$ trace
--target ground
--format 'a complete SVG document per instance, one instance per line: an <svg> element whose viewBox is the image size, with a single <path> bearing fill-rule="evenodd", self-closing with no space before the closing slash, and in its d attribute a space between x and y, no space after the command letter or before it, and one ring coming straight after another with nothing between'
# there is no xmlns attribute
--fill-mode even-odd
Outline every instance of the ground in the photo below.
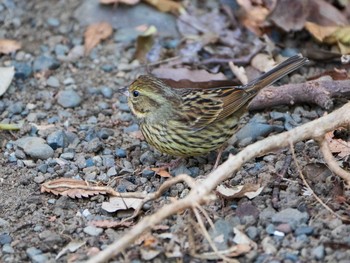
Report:
<svg viewBox="0 0 350 263"><path fill-rule="evenodd" d="M5 123L17 123L22 125L21 131L0 131L0 254L0 262L82 262L128 232L128 227L95 227L90 222L103 220L118 221L131 213L124 209L111 213L102 208L102 203L109 200L109 196L102 194L87 198L72 198L41 192L41 184L56 178L72 178L101 183L121 192L155 192L167 178L157 175L150 169L158 162L169 162L171 158L152 149L140 135L136 121L130 112L124 92L137 75L147 71L138 60L134 60L136 36L131 28L153 19L158 27L157 47L148 58L153 64L160 59L186 53L195 54L206 60L214 47L179 46L181 41L173 15L161 13L144 4L137 7L140 15L135 18L130 10L120 22L112 13L125 8L133 11L135 7L115 6L101 7L94 1L26 1L4 0L0 5L0 38L17 39L23 47L15 53L0 56L0 66L15 66L16 76L10 87L0 99L0 120ZM233 243L233 228L239 229L258 245L237 258L241 262L350 262L350 227L319 204L302 183L290 149L281 149L250 161L226 182L226 186L257 184L264 187L262 192L251 200L246 197L228 200L218 196L217 200L204 208L215 225L215 231L208 225L209 233L220 250L229 248ZM152 230L151 235L144 235L123 253L114 258L114 262L142 262L148 260L155 262L202 262L189 247L201 255L210 250L208 243L193 221L193 214L183 211L163 221ZM240 151L246 145L271 133L282 132L322 116L325 110L313 105L294 105L246 113L240 123L245 129L226 150L223 156ZM297 160L314 192L336 212L346 214L346 202L341 202L338 197L348 198L349 192L343 190L342 182L326 166L315 141L306 141L295 144ZM104 19L114 26L113 35L98 45L87 55L83 55L84 33L87 25ZM172 175L186 173L193 177L204 176L213 169L216 153L188 159L171 171ZM178 183L170 188L159 200L145 204L141 215L132 222L137 223L140 218L156 211L165 204L185 196L190 191L186 183ZM305 81L307 77L323 71L328 65L322 62L303 69L292 77L284 79L283 83ZM214 13L219 7L210 0L191 8ZM299 51L297 42L305 38L302 32L294 43L291 34L282 35L286 42L295 44L295 49L282 49L282 53ZM189 60L183 59L180 63L197 69L199 61L192 56ZM72 241L78 242L77 248L57 256ZM250 34L245 43L231 50L250 48L249 42L254 39ZM31 145L23 148L19 139L29 137ZM219 68L229 79L233 75L226 66ZM195 228L195 244L189 243L191 229ZM214 76L219 67L207 67ZM143 12L153 12L148 16L142 17ZM222 55L228 51L221 46ZM37 141L31 137L43 138ZM125 22L129 14L130 22Z"/></svg>

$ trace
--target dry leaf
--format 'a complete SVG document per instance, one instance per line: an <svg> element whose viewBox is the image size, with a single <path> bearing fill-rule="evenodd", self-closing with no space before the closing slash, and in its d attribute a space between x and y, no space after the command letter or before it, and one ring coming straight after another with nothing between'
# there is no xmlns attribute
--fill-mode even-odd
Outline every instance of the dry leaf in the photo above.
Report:
<svg viewBox="0 0 350 263"><path fill-rule="evenodd" d="M170 173L166 170L168 169L162 168L151 168L151 170L155 172L157 174L162 177L172 177Z"/></svg>
<svg viewBox="0 0 350 263"><path fill-rule="evenodd" d="M142 30L143 32L137 37L136 46L135 58L139 60L141 62L145 62L147 53L150 51L153 45L154 41L154 37L157 32L157 28L154 26L148 26L150 27L143 28L139 27L138 30Z"/></svg>
<svg viewBox="0 0 350 263"><path fill-rule="evenodd" d="M152 71L152 75L153 74L159 78L170 79L177 81L186 79L195 82L203 82L217 80L226 80L226 78L224 74L220 72L221 73L213 74L208 72L204 70L190 70L186 68L173 68L162 67L155 69Z"/></svg>
<svg viewBox="0 0 350 263"><path fill-rule="evenodd" d="M216 189L217 193L224 198L229 200L237 198L248 197L249 199L253 199L261 193L263 189L259 184L244 184L246 185L241 185L230 188L226 187L223 185L219 185Z"/></svg>
<svg viewBox="0 0 350 263"><path fill-rule="evenodd" d="M135 209L139 208L140 204L142 203L142 199L136 198L129 198L115 197L111 197L109 201L107 202L103 202L102 205L102 209L104 209L106 211L111 213L114 212L121 210Z"/></svg>
<svg viewBox="0 0 350 263"><path fill-rule="evenodd" d="M77 251L81 246L85 245L86 241L72 241L64 247L57 255L55 258L57 260L66 253L71 252L71 253Z"/></svg>
<svg viewBox="0 0 350 263"><path fill-rule="evenodd" d="M134 5L140 2L140 0L100 0L98 1L102 4L118 4L120 3L130 5Z"/></svg>
<svg viewBox="0 0 350 263"><path fill-rule="evenodd" d="M120 228L124 227L127 228L133 225L135 223L131 221L119 221L101 220L93 220L95 221L90 221L89 224L97 227L104 228Z"/></svg>
<svg viewBox="0 0 350 263"><path fill-rule="evenodd" d="M0 96L2 96L6 91L10 85L15 74L15 71L13 66L11 67L0 67Z"/></svg>
<svg viewBox="0 0 350 263"><path fill-rule="evenodd" d="M109 23L103 22L99 23L97 23L89 25L86 30L84 34L85 40L84 46L85 48L85 55L89 54L93 48L97 45L103 40L107 38L112 34L113 30L112 26Z"/></svg>
<svg viewBox="0 0 350 263"><path fill-rule="evenodd" d="M251 65L255 68L259 70L261 72L266 72L270 70L276 66L276 62L267 54L265 54L259 53L252 58Z"/></svg>
<svg viewBox="0 0 350 263"><path fill-rule="evenodd" d="M155 7L162 12L171 12L177 14L179 14L185 12L184 8L183 7L180 3L169 0L142 0L145 2Z"/></svg>
<svg viewBox="0 0 350 263"><path fill-rule="evenodd" d="M21 48L21 44L18 42L14 40L4 39L0 39L0 54L8 54L13 52Z"/></svg>
<svg viewBox="0 0 350 263"><path fill-rule="evenodd" d="M116 193L112 188L108 187L100 186L96 186L92 185L85 181L75 179L67 178L60 178L41 184L41 193L47 192L56 195L68 196L72 198L78 198L87 197L100 194L114 194Z"/></svg>
<svg viewBox="0 0 350 263"><path fill-rule="evenodd" d="M325 138L327 141L329 145L329 147L332 153L338 153L338 156L342 158L350 155L350 142L345 141L341 139L335 139L334 136L334 131L326 133Z"/></svg>
<svg viewBox="0 0 350 263"><path fill-rule="evenodd" d="M350 26L322 26L311 22L307 22L305 25L306 29L320 42L332 45L337 43L341 53L342 54L350 54Z"/></svg>

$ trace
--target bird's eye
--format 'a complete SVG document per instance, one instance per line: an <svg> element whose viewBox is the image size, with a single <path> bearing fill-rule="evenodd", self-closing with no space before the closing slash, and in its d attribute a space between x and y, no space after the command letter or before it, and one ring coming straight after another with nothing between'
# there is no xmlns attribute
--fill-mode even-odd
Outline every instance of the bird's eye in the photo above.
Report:
<svg viewBox="0 0 350 263"><path fill-rule="evenodd" d="M135 90L136 91L133 91L132 95L133 93L133 97L138 97L139 95L139 91Z"/></svg>

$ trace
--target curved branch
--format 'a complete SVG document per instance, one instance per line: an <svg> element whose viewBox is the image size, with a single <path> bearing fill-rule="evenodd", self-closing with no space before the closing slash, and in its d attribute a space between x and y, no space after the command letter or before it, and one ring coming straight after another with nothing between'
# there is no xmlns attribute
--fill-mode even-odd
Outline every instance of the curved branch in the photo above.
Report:
<svg viewBox="0 0 350 263"><path fill-rule="evenodd" d="M203 204L212 190L220 183L227 179L240 169L243 164L255 157L279 148L288 147L290 143L295 143L304 140L321 137L326 133L335 129L338 127L350 124L350 102L339 109L327 115L284 133L272 136L248 146L236 155L229 158L215 170L208 175L206 179L198 183L185 198L164 206L152 215L145 217L126 234L95 256L88 260L88 263L94 263L105 262L118 254L125 249L144 232L151 229L152 226L169 216L184 209L192 208L194 204Z"/></svg>

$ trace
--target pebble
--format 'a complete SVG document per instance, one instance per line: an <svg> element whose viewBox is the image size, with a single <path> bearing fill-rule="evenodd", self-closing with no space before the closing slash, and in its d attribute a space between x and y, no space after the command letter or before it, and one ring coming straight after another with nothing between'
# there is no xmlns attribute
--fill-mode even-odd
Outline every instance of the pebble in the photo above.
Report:
<svg viewBox="0 0 350 263"><path fill-rule="evenodd" d="M102 156L102 165L108 168L116 166L115 165L115 161L113 155L106 155Z"/></svg>
<svg viewBox="0 0 350 263"><path fill-rule="evenodd" d="M183 164L180 165L171 170L171 174L174 176L181 175L179 174L184 174L191 175L191 171Z"/></svg>
<svg viewBox="0 0 350 263"><path fill-rule="evenodd" d="M48 262L48 259L46 255L42 254L42 251L34 247L29 247L31 248L26 249L26 253L33 263L43 263Z"/></svg>
<svg viewBox="0 0 350 263"><path fill-rule="evenodd" d="M10 244L4 244L2 248L3 253L6 254L13 254L14 252L14 250Z"/></svg>
<svg viewBox="0 0 350 263"><path fill-rule="evenodd" d="M37 170L43 173L46 173L48 168L48 165L45 163L41 164L37 167Z"/></svg>
<svg viewBox="0 0 350 263"><path fill-rule="evenodd" d="M48 26L49 25L53 27L58 27L60 25L60 21L56 18L53 18L51 17L47 19Z"/></svg>
<svg viewBox="0 0 350 263"><path fill-rule="evenodd" d="M154 178L155 172L151 170L143 170L142 173L142 177L149 179L151 179L153 176Z"/></svg>
<svg viewBox="0 0 350 263"><path fill-rule="evenodd" d="M140 160L143 165L151 165L155 164L156 160L154 155L153 152L149 151L144 152L140 157Z"/></svg>
<svg viewBox="0 0 350 263"><path fill-rule="evenodd" d="M317 246L317 247L313 249L311 253L314 258L318 260L323 260L325 256L325 249L323 245L321 245Z"/></svg>
<svg viewBox="0 0 350 263"><path fill-rule="evenodd" d="M92 158L88 158L85 162L85 167L91 167L95 165L95 164Z"/></svg>
<svg viewBox="0 0 350 263"><path fill-rule="evenodd" d="M135 123L131 125L125 128L124 127L124 132L127 133L134 132L139 130L139 126Z"/></svg>
<svg viewBox="0 0 350 263"><path fill-rule="evenodd" d="M60 62L56 59L51 56L46 55L42 55L38 57L37 57L34 62L33 65L33 70L36 72L50 70L54 70L60 67Z"/></svg>
<svg viewBox="0 0 350 263"><path fill-rule="evenodd" d="M258 227L253 226L249 226L246 230L246 233L250 239L255 240L258 236L259 232L257 228Z"/></svg>
<svg viewBox="0 0 350 263"><path fill-rule="evenodd" d="M115 152L115 156L121 158L126 158L127 155L125 150L121 148L116 148Z"/></svg>
<svg viewBox="0 0 350 263"><path fill-rule="evenodd" d="M306 235L312 235L314 232L314 228L309 226L303 226L296 228L296 230L294 232L296 236L297 234L297 236L305 234Z"/></svg>
<svg viewBox="0 0 350 263"><path fill-rule="evenodd" d="M93 139L86 144L84 148L87 152L92 152L96 153L102 149L103 148L103 144L100 140L99 138L95 138Z"/></svg>
<svg viewBox="0 0 350 263"><path fill-rule="evenodd" d="M93 226L88 226L83 229L84 233L85 233L91 236L98 236L103 233L103 229L101 228L100 228Z"/></svg>
<svg viewBox="0 0 350 263"><path fill-rule="evenodd" d="M47 179L41 174L39 175L34 178L34 182L38 184L44 183L43 182Z"/></svg>
<svg viewBox="0 0 350 263"><path fill-rule="evenodd" d="M113 90L109 87L105 86L101 88L101 92L104 97L107 98L111 98L113 95Z"/></svg>
<svg viewBox="0 0 350 263"><path fill-rule="evenodd" d="M18 149L16 149L15 154L16 157L20 159L25 159L25 157L26 157L24 152L22 150Z"/></svg>
<svg viewBox="0 0 350 263"><path fill-rule="evenodd" d="M0 245L8 244L12 242L12 240L11 236L7 233L2 233L4 234L0 234Z"/></svg>
<svg viewBox="0 0 350 263"><path fill-rule="evenodd" d="M64 153L63 153L59 156L62 158L66 160L73 160L75 156L75 153L73 152L66 152Z"/></svg>
<svg viewBox="0 0 350 263"><path fill-rule="evenodd" d="M15 62L12 64L15 68L15 75L14 75L16 79L25 79L29 78L32 74L33 72L31 64L26 62Z"/></svg>
<svg viewBox="0 0 350 263"><path fill-rule="evenodd" d="M57 100L58 104L65 108L73 108L79 105L80 105L82 99L81 98L79 94L75 91L71 89L67 89L67 90L60 91L57 95Z"/></svg>
<svg viewBox="0 0 350 263"><path fill-rule="evenodd" d="M111 167L110 167L107 172L107 176L109 177L118 175L118 173L115 166Z"/></svg>
<svg viewBox="0 0 350 263"><path fill-rule="evenodd" d="M200 172L200 171L199 167L191 167L189 168L190 174L190 176L195 178L195 177L199 176Z"/></svg>
<svg viewBox="0 0 350 263"><path fill-rule="evenodd" d="M17 101L19 102L12 103L9 105L7 109L10 114L15 115L13 114L18 114L22 113L23 109L24 111L24 106L22 102L21 101Z"/></svg>
<svg viewBox="0 0 350 263"><path fill-rule="evenodd" d="M69 144L68 138L64 130L58 130L48 135L47 140L48 145L53 149L55 150L58 148L66 148Z"/></svg>
<svg viewBox="0 0 350 263"><path fill-rule="evenodd" d="M68 46L60 44L57 44L55 47L55 53L57 57L64 57L69 51L69 50Z"/></svg>
<svg viewBox="0 0 350 263"><path fill-rule="evenodd" d="M35 159L40 159L45 160L53 156L54 154L54 150L48 145L44 142L46 141L41 138L35 137L23 137L25 138L21 138L16 141L15 142L18 146L24 150L24 152L30 156Z"/></svg>
<svg viewBox="0 0 350 263"><path fill-rule="evenodd" d="M52 76L51 76L47 79L46 83L49 87L58 88L60 85L59 81L56 77Z"/></svg>
<svg viewBox="0 0 350 263"><path fill-rule="evenodd" d="M214 224L214 228L209 229L209 234L211 238L212 239L219 250L224 250L228 248L228 241L231 235L232 235L232 231L233 227L232 226L229 222L222 219L218 219Z"/></svg>
<svg viewBox="0 0 350 263"><path fill-rule="evenodd" d="M275 223L285 223L289 224L292 228L292 229L296 229L296 227L302 224L307 222L309 218L308 214L305 212L300 212L299 210L291 208L287 208L287 209L282 210L274 215L272 217L272 222Z"/></svg>
<svg viewBox="0 0 350 263"><path fill-rule="evenodd" d="M114 66L110 64L105 64L101 66L101 68L103 71L108 73L113 71L114 70Z"/></svg>
<svg viewBox="0 0 350 263"><path fill-rule="evenodd" d="M104 139L105 140L109 138L109 137L114 135L114 130L105 128L103 128L99 131L98 131L97 135L100 139Z"/></svg>

